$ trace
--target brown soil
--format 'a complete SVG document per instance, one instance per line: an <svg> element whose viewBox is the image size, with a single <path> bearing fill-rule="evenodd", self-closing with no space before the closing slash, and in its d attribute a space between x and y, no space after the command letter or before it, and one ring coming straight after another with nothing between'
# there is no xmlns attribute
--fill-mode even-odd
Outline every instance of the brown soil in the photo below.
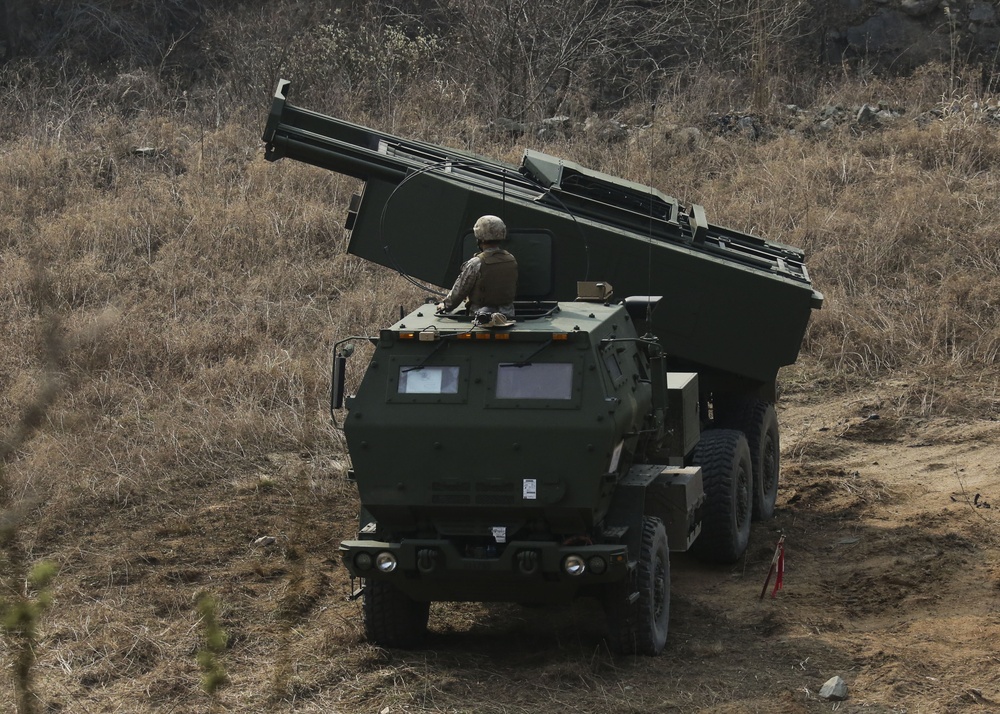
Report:
<svg viewBox="0 0 1000 714"><path fill-rule="evenodd" d="M355 498L338 461L310 454L274 454L244 478L224 483L162 483L161 496L73 515L89 525L84 536L69 543L55 523L38 522L32 552L60 563L55 604L44 619L35 682L48 711L506 712L571 711L596 712L996 712L1000 697L1000 422L939 419L896 420L875 396L825 397L795 392L782 403L783 484L775 520L755 525L747 555L734 567L708 567L682 555L674 558L670 641L663 655L655 659L612 656L602 640L603 616L596 603L581 601L572 607L532 609L509 605L437 604L432 608L430 644L419 652L384 651L364 643L359 603L347 601L350 582L336 555L339 541L352 534ZM205 638L193 603L202 590L215 594L229 641L222 663L230 678L214 702L200 690L196 655ZM778 535L788 543L785 588L773 598L758 599ZM837 674L851 687L848 701L834 705L817 698L821 685ZM253 544L260 535L276 538L271 545Z"/></svg>

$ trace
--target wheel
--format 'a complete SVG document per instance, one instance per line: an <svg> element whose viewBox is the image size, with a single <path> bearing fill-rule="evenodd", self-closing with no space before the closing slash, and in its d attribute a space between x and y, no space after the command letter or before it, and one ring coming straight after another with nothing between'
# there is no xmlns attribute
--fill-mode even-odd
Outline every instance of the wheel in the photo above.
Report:
<svg viewBox="0 0 1000 714"><path fill-rule="evenodd" d="M429 611L429 602L416 601L400 591L390 583L377 580L367 580L365 584L363 606L366 636L371 643L386 647L406 649L416 647L423 643L426 636Z"/></svg>
<svg viewBox="0 0 1000 714"><path fill-rule="evenodd" d="M753 519L758 520L768 520L774 517L780 474L780 445L778 421L773 404L761 401L756 401L752 411L751 428L746 432L753 461L753 476L755 485L753 507Z"/></svg>
<svg viewBox="0 0 1000 714"><path fill-rule="evenodd" d="M778 422L773 403L757 398L739 400L732 411L728 412L722 420L722 426L743 431L746 436L751 455L754 483L753 520L770 520L774 515L780 475L780 446Z"/></svg>
<svg viewBox="0 0 1000 714"><path fill-rule="evenodd" d="M753 472L750 451L745 435L741 431L726 429L715 429L703 433L694 451L694 464L701 466L706 500L703 508L702 531L690 549L698 556L711 562L732 563L740 558L748 544L752 512Z"/></svg>
<svg viewBox="0 0 1000 714"><path fill-rule="evenodd" d="M605 596L605 609L607 617L609 634L608 638L611 649L621 654L637 654L653 656L659 654L665 646L668 631L670 596L670 576L669 553L665 528L660 518L643 517L642 541L636 569L625 581L610 585Z"/></svg>

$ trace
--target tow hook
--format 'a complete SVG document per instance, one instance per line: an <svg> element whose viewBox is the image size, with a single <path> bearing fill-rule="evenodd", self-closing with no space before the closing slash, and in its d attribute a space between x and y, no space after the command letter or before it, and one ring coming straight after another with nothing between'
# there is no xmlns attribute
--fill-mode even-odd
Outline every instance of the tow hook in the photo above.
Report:
<svg viewBox="0 0 1000 714"><path fill-rule="evenodd" d="M519 569L523 575L533 575L538 571L539 565L537 552L532 550L525 550L518 553L517 557Z"/></svg>
<svg viewBox="0 0 1000 714"><path fill-rule="evenodd" d="M417 565L418 569L421 573L428 574L434 571L437 565L437 551L430 548L425 548L418 551L417 556Z"/></svg>
<svg viewBox="0 0 1000 714"><path fill-rule="evenodd" d="M355 588L356 577L352 575L350 577L350 588L351 592L348 596L348 601L355 601L362 596L365 590L365 585L363 584L360 587ZM364 579L360 580L364 583Z"/></svg>

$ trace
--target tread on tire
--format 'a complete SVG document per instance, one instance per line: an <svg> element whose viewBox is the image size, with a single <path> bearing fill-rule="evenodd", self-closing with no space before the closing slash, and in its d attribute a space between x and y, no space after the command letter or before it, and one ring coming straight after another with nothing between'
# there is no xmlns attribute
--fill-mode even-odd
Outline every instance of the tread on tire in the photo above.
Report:
<svg viewBox="0 0 1000 714"><path fill-rule="evenodd" d="M778 421L773 403L757 398L746 398L735 404L721 420L719 426L742 430L746 436L752 460L754 483L753 520L757 521L768 520L774 516L780 477L780 439Z"/></svg>
<svg viewBox="0 0 1000 714"><path fill-rule="evenodd" d="M666 644L669 624L670 584L669 551L665 527L659 518L645 516L642 522L642 538L638 561L634 572L622 582L609 585L605 597L605 610L607 615L609 635L608 640L610 648L617 653L654 656L659 654ZM639 597L630 603L630 597L637 592Z"/></svg>
<svg viewBox="0 0 1000 714"><path fill-rule="evenodd" d="M367 638L372 644L392 648L409 649L421 645L426 637L430 603L413 600L390 583L378 580L368 580L365 584L363 600L364 623Z"/></svg>
<svg viewBox="0 0 1000 714"><path fill-rule="evenodd" d="M700 558L716 563L733 563L744 553L749 540L753 493L753 472L749 445L742 431L727 429L714 429L703 433L694 453L694 463L701 466L706 500L703 510L702 531L690 549Z"/></svg>

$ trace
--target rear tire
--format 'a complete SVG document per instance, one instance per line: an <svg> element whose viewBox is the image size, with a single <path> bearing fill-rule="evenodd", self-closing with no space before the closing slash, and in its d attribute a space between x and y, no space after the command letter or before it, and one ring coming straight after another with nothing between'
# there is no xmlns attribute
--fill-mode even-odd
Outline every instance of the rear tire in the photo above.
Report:
<svg viewBox="0 0 1000 714"><path fill-rule="evenodd" d="M753 515L754 520L768 520L774 517L780 476L780 441L777 417L773 405L759 400L754 406L750 429L747 433L749 446L754 460L754 474L755 492Z"/></svg>
<svg viewBox="0 0 1000 714"><path fill-rule="evenodd" d="M665 527L660 519L646 516L642 519L643 532L638 562L635 570L625 581L608 586L605 603L609 634L608 639L610 648L617 653L654 656L659 654L665 646L668 632L670 597L670 575L669 552ZM636 592L639 597L633 602L629 601Z"/></svg>
<svg viewBox="0 0 1000 714"><path fill-rule="evenodd" d="M773 403L757 398L747 398L738 403L732 411L724 417L720 426L741 430L745 433L750 450L753 467L754 489L753 520L768 520L774 517L780 474L780 442L778 421Z"/></svg>
<svg viewBox="0 0 1000 714"><path fill-rule="evenodd" d="M743 432L729 429L715 429L703 433L694 451L694 464L701 466L706 500L703 508L702 531L690 549L701 559L718 563L733 563L744 553L749 540L753 493L753 470L749 446Z"/></svg>
<svg viewBox="0 0 1000 714"><path fill-rule="evenodd" d="M426 638L429 613L429 603L413 600L390 583L368 579L365 584L363 607L366 636L370 643L385 647L407 649L420 646Z"/></svg>

